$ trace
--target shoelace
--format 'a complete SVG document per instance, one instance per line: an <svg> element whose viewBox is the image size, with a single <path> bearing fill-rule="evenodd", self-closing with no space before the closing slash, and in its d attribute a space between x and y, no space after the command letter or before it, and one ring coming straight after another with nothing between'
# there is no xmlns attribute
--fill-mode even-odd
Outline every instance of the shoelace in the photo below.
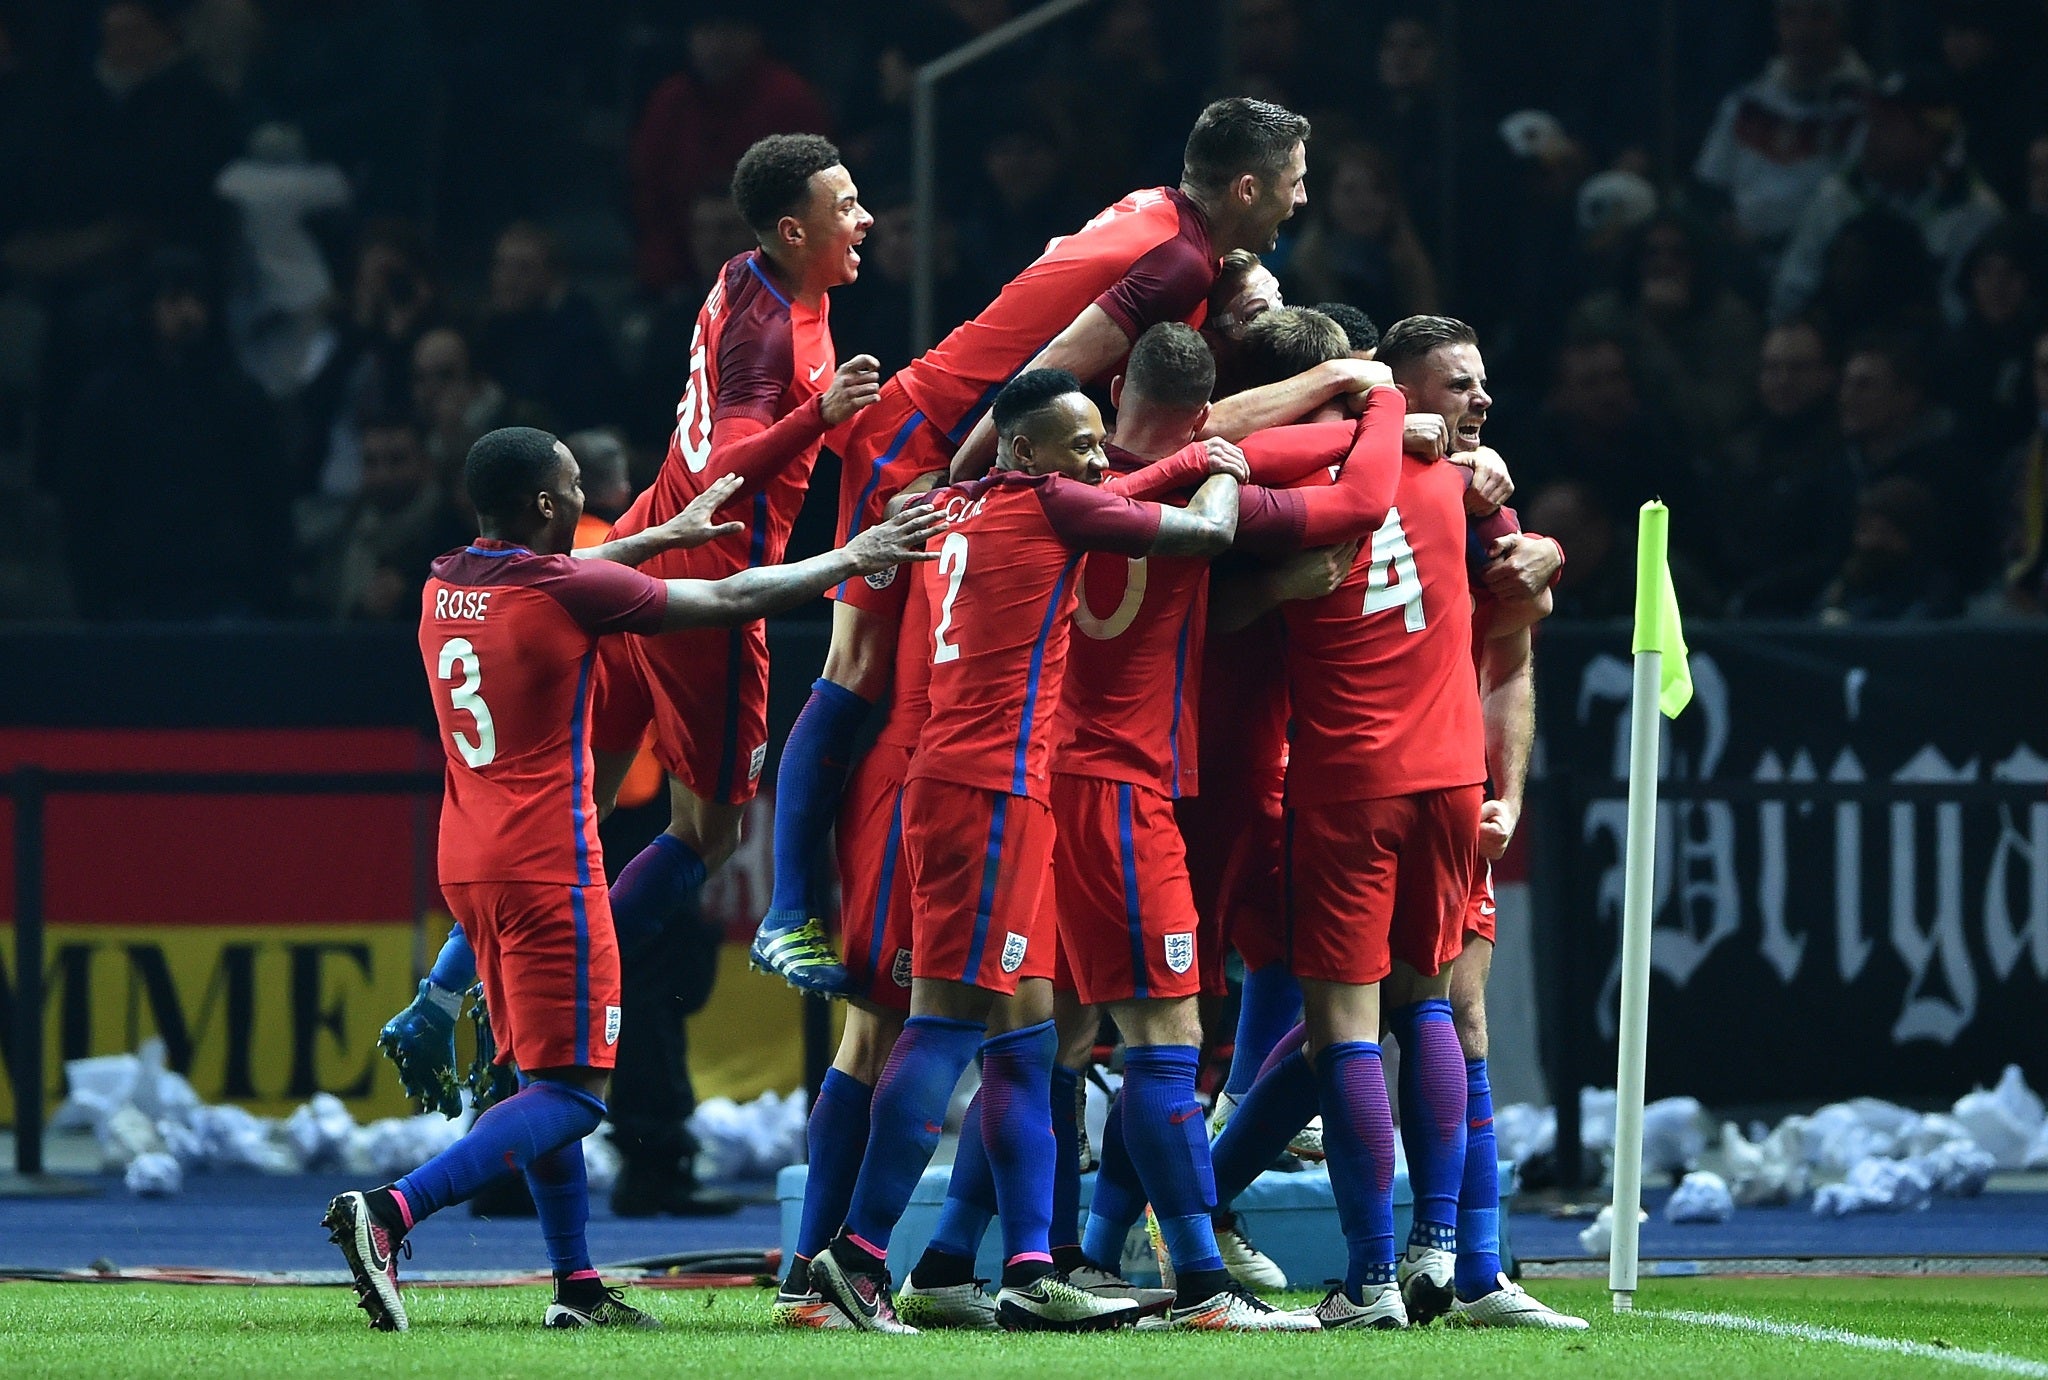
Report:
<svg viewBox="0 0 2048 1380"><path fill-rule="evenodd" d="M1233 1277L1226 1286L1226 1290L1255 1312L1262 1313L1273 1313L1279 1311Z"/></svg>

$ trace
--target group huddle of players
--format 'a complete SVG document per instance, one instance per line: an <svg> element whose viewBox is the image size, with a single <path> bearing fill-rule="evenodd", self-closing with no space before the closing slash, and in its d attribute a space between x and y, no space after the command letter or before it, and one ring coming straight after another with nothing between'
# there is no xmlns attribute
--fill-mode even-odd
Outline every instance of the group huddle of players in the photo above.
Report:
<svg viewBox="0 0 2048 1380"><path fill-rule="evenodd" d="M781 1325L902 1333L926 1327L1074 1331L1127 1327L1261 1331L1410 1326L1451 1312L1477 1325L1577 1328L1503 1275L1483 1004L1494 917L1487 868L1514 833L1533 728L1529 637L1563 557L1555 542L1517 531L1505 465L1479 442L1490 398L1474 333L1451 318L1411 317L1379 333L1353 308L1289 309L1257 257L1304 198L1306 120L1270 103L1235 97L1205 108L1188 141L1181 185L1137 191L1046 248L984 311L885 382L871 357L836 360L827 293L854 283L868 218L836 149L818 136L771 136L740 160L733 195L762 245L728 262L700 310L676 432L659 478L597 548L570 553L581 505L574 456L546 433L515 428L480 439L466 467L482 535L434 564L419 634L449 759L439 877L521 1090L490 1107L452 1148L390 1186L337 1196L326 1217L374 1327L406 1326L395 1261L416 1222L517 1168L533 1192L557 1285L548 1326L653 1325L590 1269L581 1138L597 1126L620 1027L619 963L731 850L766 757L767 612L831 591L833 647L778 767L775 897L751 956L801 989L848 998L844 1038L810 1115L810 1166L797 1249L773 1308ZM1237 1226L1229 1205L1290 1143L1325 1158L1350 1261L1344 1282L1313 1308L1281 1311L1254 1293L1286 1282ZM595 830L643 736L671 780L672 825L606 890ZM897 1291L887 1269L888 1241L940 1139L955 1084L980 1060L937 1233ZM1122 1036L1124 1080L1108 1117L1084 1225L1076 1087L1105 1010ZM1210 1118L1196 1099L1202 998L1223 995L1226 951L1245 968L1232 1075ZM842 459L839 549L808 561L781 562L821 444ZM1393 1234L1394 1119L1379 1041L1399 1042L1401 1126L1415 1210L1405 1246ZM840 948L816 921L814 861L836 823ZM1137 1289L1118 1275L1126 1236L1146 1222L1167 1289ZM973 1273L982 1237L1000 1220L1003 1268L992 1292ZM847 776L870 707L888 701L878 740ZM1112 426L1083 387L1107 384Z"/></svg>

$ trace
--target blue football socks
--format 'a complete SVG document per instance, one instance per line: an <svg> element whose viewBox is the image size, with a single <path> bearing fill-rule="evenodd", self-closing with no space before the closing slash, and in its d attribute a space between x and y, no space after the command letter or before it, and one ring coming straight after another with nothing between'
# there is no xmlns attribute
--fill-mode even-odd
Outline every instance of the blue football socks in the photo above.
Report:
<svg viewBox="0 0 2048 1380"><path fill-rule="evenodd" d="M815 887L813 874L825 837L835 820L859 733L871 706L868 700L822 676L814 682L811 695L784 742L777 773L773 847L774 871L770 913L806 918L814 913L813 902L823 888Z"/></svg>
<svg viewBox="0 0 2048 1380"><path fill-rule="evenodd" d="M1222 1271L1224 1267L1215 1241L1210 1215L1216 1205L1215 1186L1202 1110L1194 1095L1199 1052L1192 1046L1164 1045L1126 1048L1123 1134L1177 1273Z"/></svg>
<svg viewBox="0 0 2048 1380"><path fill-rule="evenodd" d="M1058 1045L1054 1025L1049 1020L988 1039L982 1047L982 1136L995 1184L1003 1237L1006 1285L1026 1285L1052 1269L1049 1229L1052 1210L1055 1149L1050 1107L1050 1079Z"/></svg>
<svg viewBox="0 0 2048 1380"><path fill-rule="evenodd" d="M1056 1062L1050 1071L1049 1111L1054 1138L1055 1160L1048 1241L1056 1259L1066 1265L1068 1252L1079 1255L1080 1227L1080 1126L1076 1107L1080 1074Z"/></svg>
<svg viewBox="0 0 2048 1380"><path fill-rule="evenodd" d="M1301 1021L1302 999L1299 984L1284 963L1273 963L1245 974L1240 993L1240 1008L1231 1063L1224 1090L1234 1098L1242 1098L1254 1083L1262 1065L1289 1029Z"/></svg>
<svg viewBox="0 0 2048 1380"><path fill-rule="evenodd" d="M391 1187L403 1199L410 1224L438 1211L466 1200L506 1170L522 1172L540 1158L564 1146L580 1141L599 1126L607 1110L603 1101L579 1089L545 1079L533 1081L518 1092L486 1110L460 1140Z"/></svg>
<svg viewBox="0 0 2048 1380"><path fill-rule="evenodd" d="M932 1271L921 1261L917 1276L919 1284L936 1285L967 1282L973 1278L973 1263L997 1210L995 1188L982 1136L982 1096L978 1091L963 1115L947 1193L928 1250L952 1258L953 1273L946 1278L932 1278Z"/></svg>
<svg viewBox="0 0 2048 1380"><path fill-rule="evenodd" d="M836 1068L829 1068L807 1122L808 1170L795 1254L806 1261L823 1249L843 1224L870 1131L870 1109L874 1089Z"/></svg>
<svg viewBox="0 0 2048 1380"><path fill-rule="evenodd" d="M1402 1114L1400 1128L1414 1200L1410 1247L1455 1250L1457 1211L1466 1155L1467 1077L1449 1000L1436 997L1390 1011L1387 1023L1401 1045L1399 1095Z"/></svg>
<svg viewBox="0 0 2048 1380"><path fill-rule="evenodd" d="M705 863L692 847L676 836L665 832L658 835L626 865L610 888L609 898L621 960L628 963L644 952L702 888L707 874Z"/></svg>
<svg viewBox="0 0 2048 1380"><path fill-rule="evenodd" d="M524 1175L535 1204L553 1274L559 1279L592 1270L585 1232L589 1216L588 1184L582 1142L579 1138L531 1160Z"/></svg>
<svg viewBox="0 0 2048 1380"><path fill-rule="evenodd" d="M1500 1197L1492 1095L1486 1060L1482 1058L1466 1062L1468 1139L1458 1203L1455 1281L1458 1297L1468 1303L1498 1289L1502 1267L1499 1237Z"/></svg>
<svg viewBox="0 0 2048 1380"><path fill-rule="evenodd" d="M952 1091L986 1035L984 1023L929 1016L910 1016L877 1084L872 1101L868 1141L846 1214L845 1235L861 1252L877 1259L886 1259L890 1235L908 1203L942 1133Z"/></svg>
<svg viewBox="0 0 2048 1380"><path fill-rule="evenodd" d="M1346 1295L1354 1303L1363 1303L1363 1288L1392 1282L1395 1277L1394 1219L1393 1214L1394 1133L1380 1046L1369 1042L1347 1042L1326 1046L1314 1061L1321 1100L1329 1175L1347 1248L1348 1264L1344 1284Z"/></svg>
<svg viewBox="0 0 2048 1380"><path fill-rule="evenodd" d="M1217 1202L1226 1206L1283 1153L1291 1139L1318 1113L1320 1096L1317 1077L1298 1044L1283 1055L1277 1049L1264 1074L1250 1087L1211 1149Z"/></svg>
<svg viewBox="0 0 2048 1380"><path fill-rule="evenodd" d="M1082 1238L1083 1253L1087 1261L1107 1270L1116 1271L1120 1263L1124 1241L1145 1210L1147 1199L1129 1150L1123 1126L1126 1095L1120 1091L1106 1118L1096 1174L1096 1184Z"/></svg>

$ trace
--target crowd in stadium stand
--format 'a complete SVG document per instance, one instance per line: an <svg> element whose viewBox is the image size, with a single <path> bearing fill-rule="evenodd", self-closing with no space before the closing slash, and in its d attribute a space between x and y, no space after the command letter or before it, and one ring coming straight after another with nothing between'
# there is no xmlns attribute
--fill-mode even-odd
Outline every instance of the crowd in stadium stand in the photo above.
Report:
<svg viewBox="0 0 2048 1380"><path fill-rule="evenodd" d="M1498 402L1487 434L1515 471L1524 521L1566 546L1559 615L1621 616L1632 599L1632 510L1653 494L1670 502L1682 602L1694 614L1855 621L2042 614L2048 596L2048 11L2024 0L1753 0L1715 5L1461 0L1448 44L1438 6L1303 0L1100 0L941 88L939 328L971 315L1042 246L1130 188L1171 180L1192 112L1225 91L1275 98L1311 116L1309 203L1269 257L1291 302L1353 302L1383 325L1413 312L1450 312L1478 326ZM698 304L715 267L750 241L725 192L738 153L770 131L818 130L836 138L875 218L860 283L833 298L838 350L901 364L910 350L910 82L915 67L1030 7L1022 0L919 0L862 9L817 3L651 5L622 0L0 0L0 617L413 620L428 557L472 531L457 480L470 441L510 422L583 433L616 511L662 457ZM792 556L826 543L834 506L821 495ZM169 513L182 548L175 562L135 539Z"/></svg>

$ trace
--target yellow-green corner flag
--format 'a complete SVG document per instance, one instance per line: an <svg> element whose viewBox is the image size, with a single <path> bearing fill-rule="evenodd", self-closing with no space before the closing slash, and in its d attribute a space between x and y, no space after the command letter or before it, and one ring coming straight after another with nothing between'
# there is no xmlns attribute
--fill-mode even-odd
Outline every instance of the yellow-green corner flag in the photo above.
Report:
<svg viewBox="0 0 2048 1380"><path fill-rule="evenodd" d="M1675 718L1691 701L1693 690L1679 609L1671 580L1668 562L1668 508L1655 499L1642 505L1639 516L1638 567L1633 652L1656 651L1662 653L1659 708L1666 717Z"/></svg>

